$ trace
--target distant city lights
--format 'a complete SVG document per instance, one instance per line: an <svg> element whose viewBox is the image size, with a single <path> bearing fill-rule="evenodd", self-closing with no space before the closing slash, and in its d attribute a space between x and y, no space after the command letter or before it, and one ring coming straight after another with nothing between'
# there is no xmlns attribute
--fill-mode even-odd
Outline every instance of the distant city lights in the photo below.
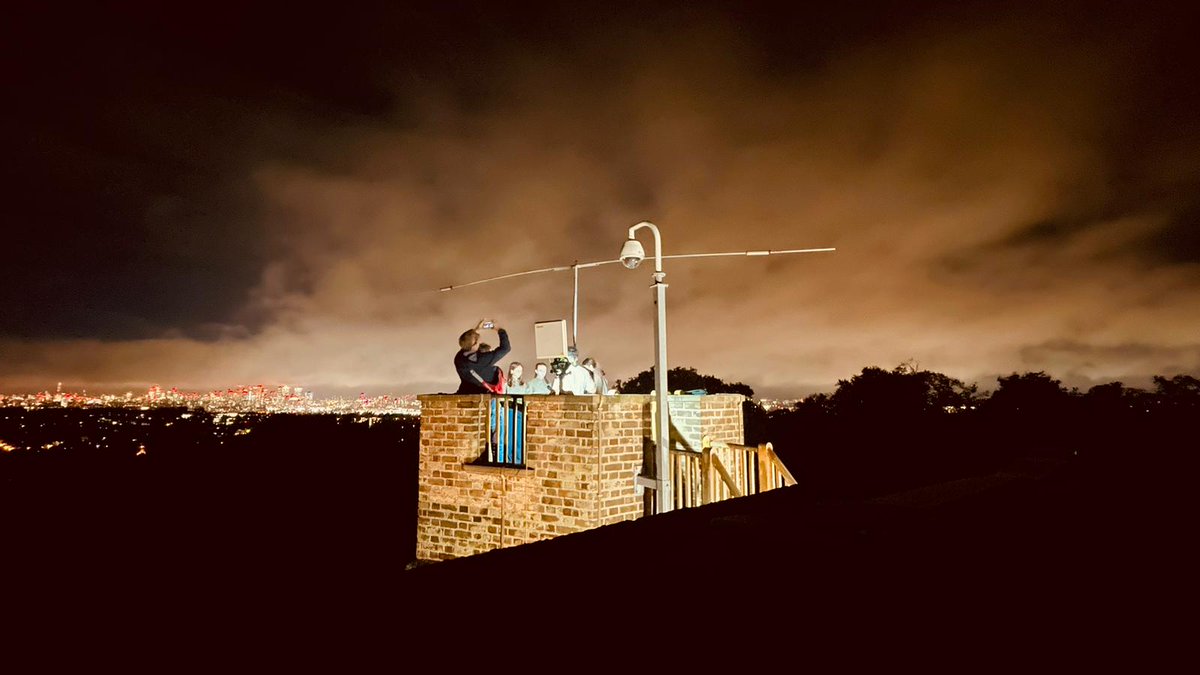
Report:
<svg viewBox="0 0 1200 675"><path fill-rule="evenodd" d="M312 391L286 385L272 387L264 385L242 386L204 393L181 391L174 387L164 390L159 385L150 386L144 394L126 393L122 395L63 392L60 382L55 392L44 391L31 394L0 394L0 407L22 407L28 409L59 407L95 408L110 407L149 410L155 408L185 408L217 413L255 413L420 415L420 405L416 395L369 397L362 393L357 398L339 398L317 399Z"/></svg>

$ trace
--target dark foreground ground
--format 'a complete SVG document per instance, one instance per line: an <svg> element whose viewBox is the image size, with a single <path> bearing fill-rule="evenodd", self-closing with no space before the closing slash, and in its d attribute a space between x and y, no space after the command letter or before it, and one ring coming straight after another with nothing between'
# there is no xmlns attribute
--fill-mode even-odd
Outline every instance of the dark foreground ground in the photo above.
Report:
<svg viewBox="0 0 1200 675"><path fill-rule="evenodd" d="M1125 668L1191 662L1195 610L1194 473L1189 462L1146 459L1135 468L1119 461L1025 458L989 472L869 499L819 502L801 488L791 488L464 559L406 568L411 532L398 534L380 483L360 491L350 474L328 473L321 482L280 473L242 482L163 481L65 494L8 494L2 545L3 615L11 627L1 633L11 664L31 654L46 669L84 664L132 665L154 670L260 668L334 672L495 669L618 671L783 667L793 670L820 663L908 670L913 665L960 671L998 664L1036 670L1119 664Z"/></svg>
<svg viewBox="0 0 1200 675"><path fill-rule="evenodd" d="M417 567L404 574L404 588L430 607L467 607L490 618L520 615L521 633L568 632L577 625L595 630L643 628L649 644L690 644L689 658L702 665L723 652L802 665L809 656L833 654L844 666L864 661L899 667L902 653L929 664L964 649L972 654L953 668L971 670L1004 658L1032 667L1169 663L1192 649L1188 617L1195 613L1193 472L1182 465L1149 459L1137 469L1111 461L1024 457L998 470L861 501L816 503L800 489L791 488L487 554Z"/></svg>

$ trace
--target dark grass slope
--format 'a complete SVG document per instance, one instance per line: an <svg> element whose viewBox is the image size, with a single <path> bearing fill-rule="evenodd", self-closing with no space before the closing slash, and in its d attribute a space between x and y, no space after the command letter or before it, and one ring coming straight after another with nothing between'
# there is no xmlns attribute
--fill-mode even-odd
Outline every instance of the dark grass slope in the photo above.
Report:
<svg viewBox="0 0 1200 675"><path fill-rule="evenodd" d="M848 652L867 659L887 657L868 646L893 641L907 646L930 645L931 655L971 644L1011 655L1045 653L1076 663L1131 657L1125 646L1158 644L1158 648L1131 654L1134 663L1168 654L1182 634L1174 612L1184 608L1194 574L1187 532L1192 511L1185 473L1135 470L1100 459L1070 460L1028 457L989 474L965 477L871 499L818 502L796 487L466 558L416 567L405 574L404 585L417 604L468 608L495 594L525 601L498 603L523 624L551 631L567 626L604 627L636 606L635 615L661 617L656 634L695 640L699 624L711 627L714 641L735 625L737 635L783 636L786 645L822 650L832 644L858 644Z"/></svg>

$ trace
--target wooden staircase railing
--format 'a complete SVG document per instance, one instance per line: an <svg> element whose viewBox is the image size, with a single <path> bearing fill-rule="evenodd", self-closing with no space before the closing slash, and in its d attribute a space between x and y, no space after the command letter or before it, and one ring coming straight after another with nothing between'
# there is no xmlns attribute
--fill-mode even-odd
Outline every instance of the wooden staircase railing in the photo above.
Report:
<svg viewBox="0 0 1200 675"><path fill-rule="evenodd" d="M774 451L772 444L768 443L752 446L726 443L703 437L701 452L676 448L671 451L671 482L676 508L688 508L732 498L761 493L769 490L796 484L796 480Z"/></svg>

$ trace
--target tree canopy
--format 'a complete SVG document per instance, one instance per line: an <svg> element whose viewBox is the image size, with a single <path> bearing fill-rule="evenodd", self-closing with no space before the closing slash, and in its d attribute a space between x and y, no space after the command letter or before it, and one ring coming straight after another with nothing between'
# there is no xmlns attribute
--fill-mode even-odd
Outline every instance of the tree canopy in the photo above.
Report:
<svg viewBox="0 0 1200 675"><path fill-rule="evenodd" d="M1156 389L1155 393L1160 405L1170 408L1193 408L1200 407L1200 382L1197 378L1185 375L1179 375L1169 378L1158 376L1153 378Z"/></svg>
<svg viewBox="0 0 1200 675"><path fill-rule="evenodd" d="M1085 393L1064 387L1061 381L1042 371L1011 374L997 377L997 389L981 395L976 384L969 384L945 374L922 369L914 362L908 361L888 370L872 365L846 380L839 380L833 393L812 394L796 404L793 409L777 413L796 413L815 418L830 416L870 417L897 417L981 410L1000 415L1059 415L1073 410L1097 413L1125 411L1191 411L1200 406L1200 379L1187 375L1153 376L1154 391L1127 387L1120 381L1093 386ZM674 367L668 373L668 387L672 392L702 390L708 393L737 393L753 399L754 389L741 382L730 382L713 375L700 373L693 367ZM655 390L654 369L650 368L616 384L619 393L647 394Z"/></svg>
<svg viewBox="0 0 1200 675"><path fill-rule="evenodd" d="M977 387L940 373L920 369L913 363L904 363L889 372L877 367L868 367L848 380L839 380L836 390L830 398L831 407L836 413L849 414L886 415L890 416L932 413L973 406L977 395Z"/></svg>
<svg viewBox="0 0 1200 675"><path fill-rule="evenodd" d="M701 374L693 367L676 367L670 369L667 374L668 389L672 392L679 391L704 390L707 394L726 393L742 394L748 398L755 396L752 388L742 382L727 382L713 375ZM627 380L617 382L618 392L626 394L650 394L655 388L654 368L652 367Z"/></svg>
<svg viewBox="0 0 1200 675"><path fill-rule="evenodd" d="M1073 394L1063 387L1062 383L1042 371L1019 374L1015 373L997 378L999 386L987 401L986 409L1006 413L1052 413L1060 411L1070 402Z"/></svg>

